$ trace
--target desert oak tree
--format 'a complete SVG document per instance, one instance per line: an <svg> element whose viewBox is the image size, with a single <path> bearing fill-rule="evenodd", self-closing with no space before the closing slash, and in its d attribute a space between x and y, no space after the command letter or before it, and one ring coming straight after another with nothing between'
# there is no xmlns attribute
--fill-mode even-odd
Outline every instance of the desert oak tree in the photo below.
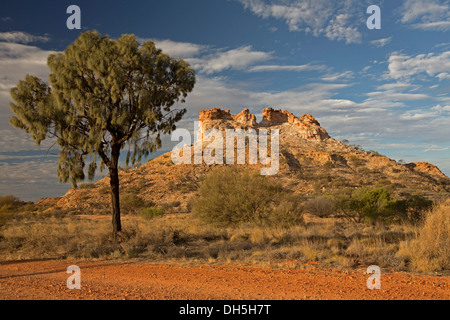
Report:
<svg viewBox="0 0 450 320"><path fill-rule="evenodd" d="M146 41L140 46L133 35L122 35L117 41L90 31L82 34L63 52L49 55L47 63L50 70L49 84L34 76L28 75L11 90L11 96L14 101L10 106L15 115L9 119L13 126L24 130L31 135L38 145L46 138L55 138L60 148L58 170L59 182L67 182L69 178L74 187L85 178L85 170L87 162L88 179L92 180L99 163L100 171L107 167L109 171L111 191L113 234L122 230L120 217L118 164L121 149L128 148L126 162L135 162L161 147L161 134L167 134L176 129L176 124L187 110L172 108L176 102L184 103L188 93L193 90L195 83L195 73L184 60L173 58L156 48L152 41Z"/></svg>

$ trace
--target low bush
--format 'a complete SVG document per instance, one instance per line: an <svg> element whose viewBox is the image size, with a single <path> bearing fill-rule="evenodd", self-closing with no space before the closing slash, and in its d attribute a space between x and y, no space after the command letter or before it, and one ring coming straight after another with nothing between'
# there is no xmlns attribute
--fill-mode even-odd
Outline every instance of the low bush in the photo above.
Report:
<svg viewBox="0 0 450 320"><path fill-rule="evenodd" d="M409 197L405 200L406 208L407 219L411 222L416 224L421 222L424 220L425 214L428 210L432 208L433 202L418 195L414 195Z"/></svg>
<svg viewBox="0 0 450 320"><path fill-rule="evenodd" d="M305 207L306 210L311 214L315 215L319 217L327 217L334 213L333 208L333 206L334 202L332 198L328 197L318 197L316 198L310 199L306 202Z"/></svg>
<svg viewBox="0 0 450 320"><path fill-rule="evenodd" d="M120 208L123 213L128 214L136 214L138 213L140 209L142 209L146 207L150 207L154 205L153 202L145 200L140 197L134 193L130 192L126 193L125 193L120 196Z"/></svg>
<svg viewBox="0 0 450 320"><path fill-rule="evenodd" d="M18 198L12 195L6 195L4 196L0 196L0 212L11 212L16 210L24 205L25 203Z"/></svg>
<svg viewBox="0 0 450 320"><path fill-rule="evenodd" d="M198 198L194 201L192 210L194 215L207 223L221 226L236 225L244 223L250 223L258 225L273 225L275 224L284 225L303 223L303 209L297 199L285 191L280 185L272 183L267 177L232 168L223 168L214 171L207 176L201 185L198 192Z"/></svg>
<svg viewBox="0 0 450 320"><path fill-rule="evenodd" d="M19 211L19 209L23 208L26 204L18 198L12 195L7 195L3 196L0 196L0 227L4 226L7 222L8 221L13 218L15 214Z"/></svg>
<svg viewBox="0 0 450 320"><path fill-rule="evenodd" d="M409 197L405 199L398 199L391 196L390 192L383 188L377 187L374 188L362 187L355 190L350 196L341 194L335 197L333 207L334 212L340 217L348 219L357 222L365 222L369 223L382 222L386 223L403 222L417 223L421 221L422 213L432 207L432 201L417 195Z"/></svg>
<svg viewBox="0 0 450 320"><path fill-rule="evenodd" d="M165 214L164 209L157 207L148 207L140 210L140 216L145 219L149 220L154 218L163 216Z"/></svg>
<svg viewBox="0 0 450 320"><path fill-rule="evenodd" d="M172 201L170 202L163 203L159 206L166 212L169 213L173 213L177 211L177 208L180 208L181 202L179 201Z"/></svg>

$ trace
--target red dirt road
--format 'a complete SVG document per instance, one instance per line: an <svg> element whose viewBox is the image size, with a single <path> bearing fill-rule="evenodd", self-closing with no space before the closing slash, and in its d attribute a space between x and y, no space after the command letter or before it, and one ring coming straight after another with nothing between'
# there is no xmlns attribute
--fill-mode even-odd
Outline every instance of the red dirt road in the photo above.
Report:
<svg viewBox="0 0 450 320"><path fill-rule="evenodd" d="M125 263L101 261L80 262L72 261L50 261L0 262L0 299L5 300L15 299L24 300L36 299L67 300L97 300L138 299L155 300L176 299L180 300L193 299L197 300L218 299L280 300L343 299L357 300L362 299L441 299L450 300L450 277L413 276L403 273L389 273L381 275L381 290L367 290L366 282L369 275L364 274L364 270L348 271L329 269L311 263L302 269L276 269L247 267L187 266L145 263L141 262ZM67 267L74 264L81 268L81 290L69 290L66 284L67 278L71 275L66 273Z"/></svg>

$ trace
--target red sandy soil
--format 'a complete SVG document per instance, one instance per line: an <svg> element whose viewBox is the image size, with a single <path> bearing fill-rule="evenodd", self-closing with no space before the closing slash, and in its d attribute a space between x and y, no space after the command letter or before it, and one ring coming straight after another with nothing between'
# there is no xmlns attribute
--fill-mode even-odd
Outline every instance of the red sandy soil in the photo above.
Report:
<svg viewBox="0 0 450 320"><path fill-rule="evenodd" d="M49 260L45 261L8 261L0 262L0 299L38 300L74 300L78 299L87 300L129 300L169 300L173 299L182 300L192 299L196 300L219 299L279 300L346 299L356 300L363 299L403 299L450 299L450 276L418 276L405 273L386 273L381 275L381 290L368 290L366 283L368 276L364 270L341 270L331 269L312 263L305 265L300 269L278 269L247 267L213 266L189 266L135 262L130 263L101 261L82 261ZM68 265L77 264L81 269L81 289L68 290L66 282L70 274L66 273Z"/></svg>

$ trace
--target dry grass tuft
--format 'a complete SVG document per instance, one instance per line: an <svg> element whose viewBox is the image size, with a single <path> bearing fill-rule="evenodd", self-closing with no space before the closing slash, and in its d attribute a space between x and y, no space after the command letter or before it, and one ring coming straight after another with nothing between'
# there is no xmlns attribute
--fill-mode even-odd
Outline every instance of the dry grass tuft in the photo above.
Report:
<svg viewBox="0 0 450 320"><path fill-rule="evenodd" d="M398 255L403 258L410 260L411 266L414 270L424 272L446 270L450 270L450 199L436 207L426 215L424 224L416 233L414 238L400 243L400 247Z"/></svg>

